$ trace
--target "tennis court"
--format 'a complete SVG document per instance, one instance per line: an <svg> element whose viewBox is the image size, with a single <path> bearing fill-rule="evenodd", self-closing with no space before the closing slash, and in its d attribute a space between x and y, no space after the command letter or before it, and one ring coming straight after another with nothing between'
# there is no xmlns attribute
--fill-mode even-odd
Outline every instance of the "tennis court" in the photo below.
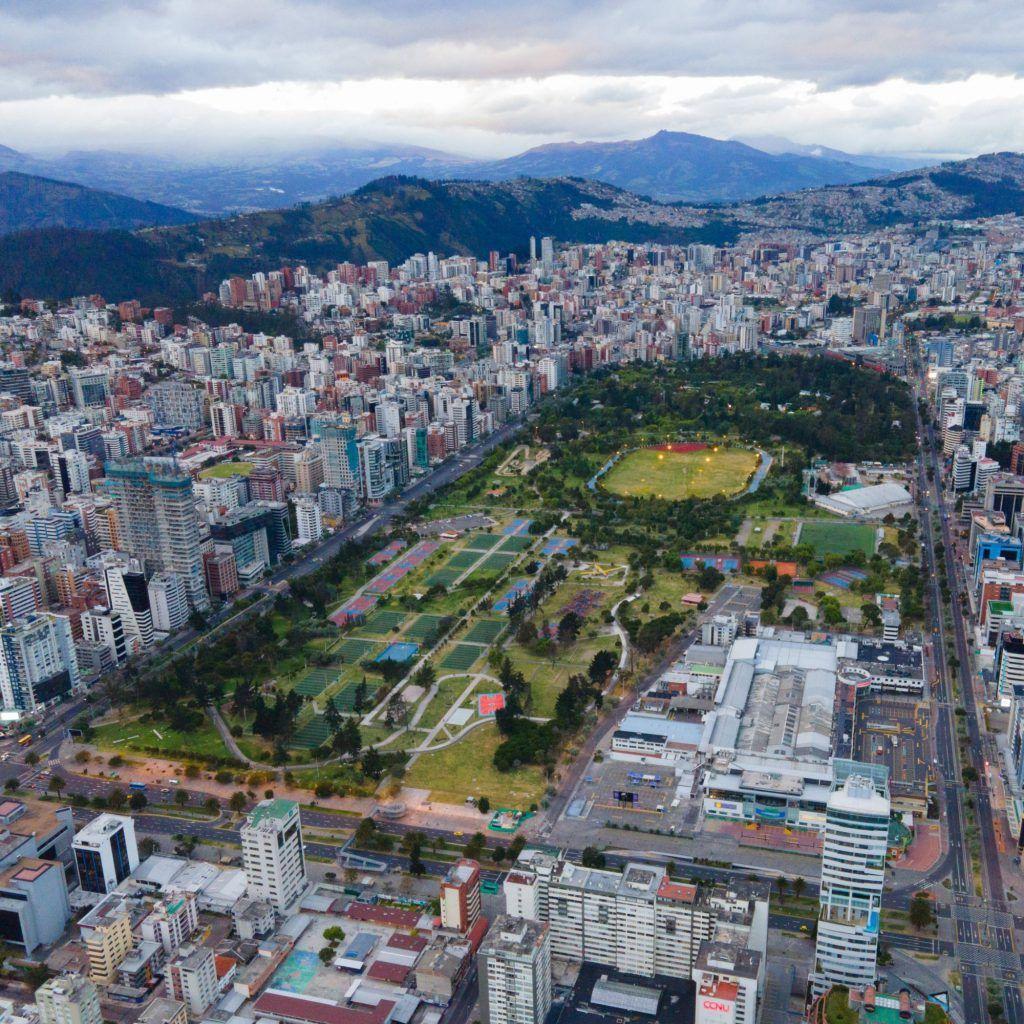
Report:
<svg viewBox="0 0 1024 1024"><path fill-rule="evenodd" d="M447 566L454 569L464 570L475 564L475 563L482 555L483 551L464 550L456 553L448 561Z"/></svg>
<svg viewBox="0 0 1024 1024"><path fill-rule="evenodd" d="M534 542L534 538L527 536L514 535L506 538L501 545L500 552L510 552L519 553L530 547Z"/></svg>
<svg viewBox="0 0 1024 1024"><path fill-rule="evenodd" d="M298 730L292 742L293 746L308 749L313 749L322 745L330 739L331 735L329 727L323 715L315 715Z"/></svg>
<svg viewBox="0 0 1024 1024"><path fill-rule="evenodd" d="M378 663L386 661L400 662L406 662L413 658L417 653L419 649L419 644L408 642L395 642L390 644L373 659Z"/></svg>
<svg viewBox="0 0 1024 1024"><path fill-rule="evenodd" d="M337 694L331 698L331 702L338 711L347 714L355 711L356 692L359 684L354 681L349 683ZM379 686L375 681L368 679L366 683L366 692L363 711L367 710L374 702L374 698Z"/></svg>
<svg viewBox="0 0 1024 1024"><path fill-rule="evenodd" d="M340 671L339 666L316 667L307 673L294 687L295 691L304 696L314 697L318 696L332 683L337 679Z"/></svg>
<svg viewBox="0 0 1024 1024"><path fill-rule="evenodd" d="M356 663L371 653L377 650L380 642L356 637L349 637L342 641L338 648L338 653L345 662L351 664Z"/></svg>
<svg viewBox="0 0 1024 1024"><path fill-rule="evenodd" d="M502 539L502 535L488 534L479 534L469 540L466 546L467 550L471 550L480 552L490 550L499 544Z"/></svg>
<svg viewBox="0 0 1024 1024"><path fill-rule="evenodd" d="M391 542L368 559L368 564L375 567L385 565L406 547L406 540L399 539Z"/></svg>
<svg viewBox="0 0 1024 1024"><path fill-rule="evenodd" d="M441 668L457 671L464 671L468 669L479 659L483 652L480 646L460 643L454 646L441 663Z"/></svg>
<svg viewBox="0 0 1024 1024"><path fill-rule="evenodd" d="M561 554L566 554L572 547L576 546L578 542L575 538L555 537L551 537L545 544L542 550L542 554L551 556Z"/></svg>
<svg viewBox="0 0 1024 1024"><path fill-rule="evenodd" d="M373 634L382 635L389 633L397 627L401 626L406 618L405 612L383 609L378 609L371 614L363 627L365 631Z"/></svg>
<svg viewBox="0 0 1024 1024"><path fill-rule="evenodd" d="M490 644L499 636L507 624L501 620L481 619L474 623L467 634L461 639L465 642L472 643Z"/></svg>
<svg viewBox="0 0 1024 1024"><path fill-rule="evenodd" d="M501 531L507 536L520 535L526 533L533 521L525 518L516 518Z"/></svg>
<svg viewBox="0 0 1024 1024"><path fill-rule="evenodd" d="M377 601L377 597L364 594L354 598L347 602L330 616L330 620L337 625L343 626L362 621L366 615L375 605Z"/></svg>
<svg viewBox="0 0 1024 1024"><path fill-rule="evenodd" d="M507 611L509 607L515 599L529 591L532 586L532 581L528 579L524 578L515 581L509 588L502 597L498 599L493 606L493 611Z"/></svg>
<svg viewBox="0 0 1024 1024"><path fill-rule="evenodd" d="M425 561L441 546L439 541L422 541L406 554L374 578L365 588L366 593L379 595L386 592Z"/></svg>
<svg viewBox="0 0 1024 1024"><path fill-rule="evenodd" d="M425 642L436 636L437 630L445 616L435 614L425 613L419 615L405 631L405 635L408 639L419 642Z"/></svg>
<svg viewBox="0 0 1024 1024"><path fill-rule="evenodd" d="M451 566L444 566L428 576L425 582L428 587L439 586L450 587L461 576L464 570L450 567Z"/></svg>
<svg viewBox="0 0 1024 1024"><path fill-rule="evenodd" d="M510 553L497 552L489 555L485 561L480 566L478 571L483 572L491 571L492 572L503 570L516 561L518 555Z"/></svg>

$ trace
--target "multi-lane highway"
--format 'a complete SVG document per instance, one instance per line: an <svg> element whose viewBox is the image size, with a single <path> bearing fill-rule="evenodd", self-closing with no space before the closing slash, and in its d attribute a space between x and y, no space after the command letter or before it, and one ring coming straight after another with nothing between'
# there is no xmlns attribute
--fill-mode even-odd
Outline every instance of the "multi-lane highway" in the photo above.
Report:
<svg viewBox="0 0 1024 1024"><path fill-rule="evenodd" d="M1024 1023L1019 985L1024 975L1016 941L1014 923L1007 910L980 729L971 658L959 596L967 591L962 565L956 559L949 510L942 494L942 475L934 426L917 419L922 448L918 479L925 567L929 574L930 635L938 681L933 694L937 718L936 743L948 845L947 855L927 876L933 880L948 872L955 901L951 909L955 933L955 953L963 980L963 1000L967 1022L987 1020L987 979L991 977L1002 990L1005 1019L1012 1024ZM958 706L966 729L968 755L978 778L965 788L962 780L956 724ZM959 696L953 688L953 670L947 659L947 637L941 591L941 579L946 579L951 596L950 609ZM981 876L975 880L963 801L968 791L973 804ZM942 547L942 562L937 564L933 517L937 519ZM924 397L923 381L917 380L917 397Z"/></svg>

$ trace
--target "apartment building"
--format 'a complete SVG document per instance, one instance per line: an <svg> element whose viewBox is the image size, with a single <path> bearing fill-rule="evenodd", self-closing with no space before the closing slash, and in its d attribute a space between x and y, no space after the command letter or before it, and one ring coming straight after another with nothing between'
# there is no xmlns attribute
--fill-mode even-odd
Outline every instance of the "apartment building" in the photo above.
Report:
<svg viewBox="0 0 1024 1024"><path fill-rule="evenodd" d="M544 923L501 915L495 921L480 947L478 954L478 967L480 982L479 1006L482 1021L486 1024L542 1024L551 1006L551 955L548 926Z"/></svg>
<svg viewBox="0 0 1024 1024"><path fill-rule="evenodd" d="M240 831L243 857L243 866L248 882L247 893L250 897L268 902L281 914L290 907L306 888L307 880L298 803L283 799L263 800L248 816Z"/></svg>

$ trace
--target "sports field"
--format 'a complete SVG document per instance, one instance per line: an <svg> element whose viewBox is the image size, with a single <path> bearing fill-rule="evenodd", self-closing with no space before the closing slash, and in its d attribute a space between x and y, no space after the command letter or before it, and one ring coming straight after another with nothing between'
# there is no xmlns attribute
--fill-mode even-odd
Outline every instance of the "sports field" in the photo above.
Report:
<svg viewBox="0 0 1024 1024"><path fill-rule="evenodd" d="M758 465L759 457L756 452L740 448L707 448L697 451L677 451L646 448L630 452L618 461L601 479L602 486L610 492L624 496L656 497L677 501L692 497L703 498L721 494L734 494L742 490Z"/></svg>
<svg viewBox="0 0 1024 1024"><path fill-rule="evenodd" d="M214 478L227 478L235 475L247 477L253 470L255 464L247 462L226 462L203 469L200 473L200 477L205 479Z"/></svg>
<svg viewBox="0 0 1024 1024"><path fill-rule="evenodd" d="M823 521L809 521L803 523L799 535L798 544L811 546L817 555L822 556L830 554L851 554L857 551L862 551L868 556L874 555L876 542L876 527L865 524Z"/></svg>

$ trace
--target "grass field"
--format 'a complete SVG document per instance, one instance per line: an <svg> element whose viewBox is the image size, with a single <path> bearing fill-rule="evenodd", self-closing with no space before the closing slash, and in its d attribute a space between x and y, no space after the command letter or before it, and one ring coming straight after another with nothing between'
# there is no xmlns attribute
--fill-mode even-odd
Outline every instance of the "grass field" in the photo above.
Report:
<svg viewBox="0 0 1024 1024"><path fill-rule="evenodd" d="M870 557L874 552L876 540L876 527L865 524L815 521L804 523L800 531L799 544L811 546L820 557L830 554L850 554L857 551L862 551Z"/></svg>
<svg viewBox="0 0 1024 1024"><path fill-rule="evenodd" d="M733 494L741 491L758 465L759 457L756 452L738 448L709 449L692 452L657 451L653 449L639 449L624 456L601 480L602 487L614 493L625 496L660 497L669 500L681 500L692 497L708 497L719 494Z"/></svg>
<svg viewBox="0 0 1024 1024"><path fill-rule="evenodd" d="M430 789L433 800L462 804L467 796L488 796L493 805L498 798L502 805L526 810L534 803L539 802L544 793L545 783L541 769L533 766L506 773L499 772L493 767L492 758L501 738L493 724L486 724L475 729L462 741L439 751L421 756L406 775L405 783L413 787ZM481 816L481 825L487 821Z"/></svg>
<svg viewBox="0 0 1024 1024"><path fill-rule="evenodd" d="M162 754L186 758L190 755L220 757L228 757L228 752L218 734L205 715L203 724L198 730L181 733L167 727L165 723L143 724L136 719L96 726L94 741L97 747L112 752L129 753L133 750L158 749Z"/></svg>
<svg viewBox="0 0 1024 1024"><path fill-rule="evenodd" d="M209 467L201 471L200 478L227 478L234 475L244 476L247 477L252 471L254 467L254 463L244 462L228 462Z"/></svg>

